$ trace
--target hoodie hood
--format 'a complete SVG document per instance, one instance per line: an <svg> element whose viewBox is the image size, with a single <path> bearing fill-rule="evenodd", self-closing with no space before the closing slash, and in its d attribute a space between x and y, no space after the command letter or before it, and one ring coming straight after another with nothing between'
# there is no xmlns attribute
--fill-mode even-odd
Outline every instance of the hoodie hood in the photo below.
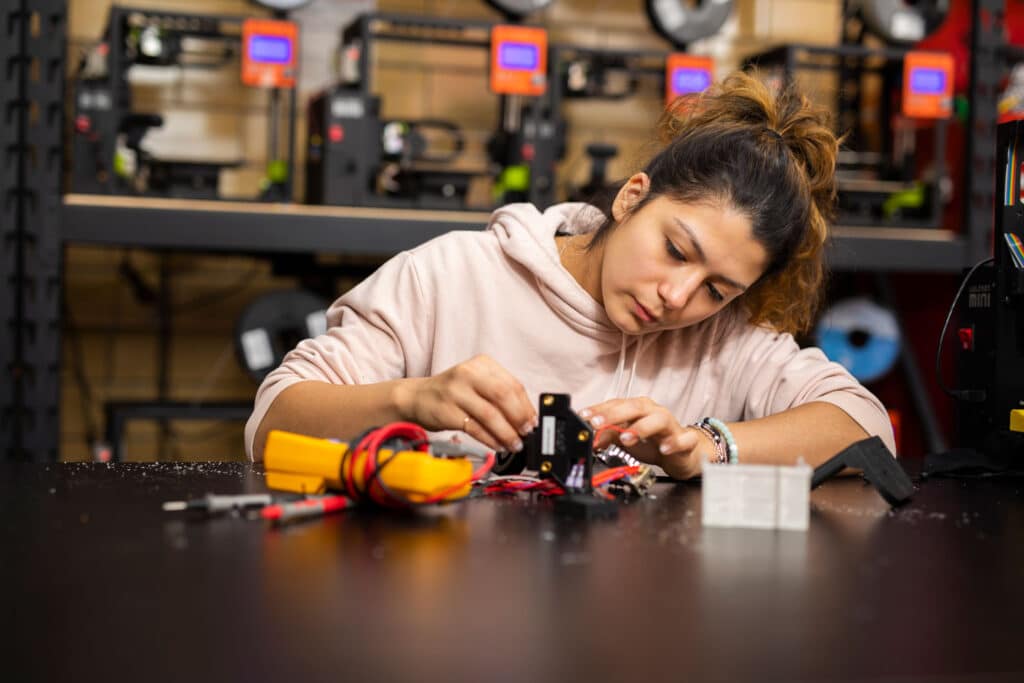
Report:
<svg viewBox="0 0 1024 683"><path fill-rule="evenodd" d="M555 205L542 212L530 203L518 203L505 206L493 212L488 228L496 237L505 254L530 272L547 304L576 331L596 341L610 353L618 354L617 368L606 397L628 397L642 350L649 347L659 333L644 335L627 335L617 328L608 317L603 306L592 297L562 265L555 241L555 233L582 234L595 232L607 218L598 208L585 203L564 203ZM625 371L630 348L633 352L629 372Z"/></svg>
<svg viewBox="0 0 1024 683"><path fill-rule="evenodd" d="M497 210L492 215L488 229L493 232L506 256L530 272L548 304L570 325L579 332L618 347L621 333L608 318L602 305L589 294L562 265L554 238L557 232L581 234L596 231L606 217L595 207L582 203L566 203L554 205L542 213L530 203L509 204Z"/></svg>

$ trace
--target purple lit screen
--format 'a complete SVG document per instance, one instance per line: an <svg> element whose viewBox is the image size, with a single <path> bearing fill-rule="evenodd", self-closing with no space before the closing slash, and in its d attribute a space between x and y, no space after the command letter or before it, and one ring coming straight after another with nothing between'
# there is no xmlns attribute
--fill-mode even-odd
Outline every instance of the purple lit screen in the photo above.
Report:
<svg viewBox="0 0 1024 683"><path fill-rule="evenodd" d="M249 57L253 62L265 63L286 64L290 62L292 51L291 40L281 36L253 35L249 42Z"/></svg>
<svg viewBox="0 0 1024 683"><path fill-rule="evenodd" d="M539 63L539 51L537 46L529 43L520 43L509 42L499 45L499 57L498 61L501 68L513 70L535 70Z"/></svg>
<svg viewBox="0 0 1024 683"><path fill-rule="evenodd" d="M916 68L911 70L911 79L910 88L913 93L926 95L941 94L945 94L947 73L940 69Z"/></svg>
<svg viewBox="0 0 1024 683"><path fill-rule="evenodd" d="M673 71L672 84L674 92L681 95L684 94L702 92L710 86L711 82L711 76L706 70L689 68L680 68Z"/></svg>

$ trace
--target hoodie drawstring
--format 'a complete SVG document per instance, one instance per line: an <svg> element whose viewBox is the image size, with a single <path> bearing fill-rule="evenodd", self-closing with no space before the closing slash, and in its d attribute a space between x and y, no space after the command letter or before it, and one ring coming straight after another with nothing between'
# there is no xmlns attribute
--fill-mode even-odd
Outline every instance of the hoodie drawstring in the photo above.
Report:
<svg viewBox="0 0 1024 683"><path fill-rule="evenodd" d="M632 365L623 398L629 398L631 394L631 390L636 374L636 370L643 347L643 338L637 343L637 348L634 354Z"/></svg>
<svg viewBox="0 0 1024 683"><path fill-rule="evenodd" d="M619 384L625 367L626 345L626 336L623 332L621 339L620 353L615 374L612 381L607 390L602 402L608 401L614 394L617 390Z"/></svg>
<svg viewBox="0 0 1024 683"><path fill-rule="evenodd" d="M621 338L622 339L616 372L603 400L606 401L613 397L617 392L625 370L625 362L627 343L627 335L623 334ZM647 335L638 341L628 378L624 394L620 398L629 398L636 375L636 369L638 365L640 357L645 349L656 335Z"/></svg>

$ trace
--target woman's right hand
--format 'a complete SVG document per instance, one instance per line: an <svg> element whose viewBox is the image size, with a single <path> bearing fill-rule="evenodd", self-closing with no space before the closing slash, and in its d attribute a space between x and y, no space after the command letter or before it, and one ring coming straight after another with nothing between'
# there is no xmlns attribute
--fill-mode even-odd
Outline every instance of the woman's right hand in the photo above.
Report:
<svg viewBox="0 0 1024 683"><path fill-rule="evenodd" d="M420 425L428 430L461 430L493 449L514 452L522 449L522 437L530 433L538 424L537 413L522 384L495 360L485 355L478 355L434 376L425 378L411 378L400 383L400 390L395 399L403 419Z"/></svg>

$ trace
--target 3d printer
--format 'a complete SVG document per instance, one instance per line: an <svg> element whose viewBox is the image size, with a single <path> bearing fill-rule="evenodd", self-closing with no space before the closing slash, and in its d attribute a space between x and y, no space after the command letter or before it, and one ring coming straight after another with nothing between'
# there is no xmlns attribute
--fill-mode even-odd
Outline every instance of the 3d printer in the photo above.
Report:
<svg viewBox="0 0 1024 683"><path fill-rule="evenodd" d="M832 100L837 130L846 136L838 160L837 175L839 224L933 228L942 227L943 208L953 190L946 160L947 126L954 113L954 59L949 53L917 51L912 47L941 25L949 9L947 0L911 2L900 0L845 0L841 16L842 37L839 46L790 44L748 57L745 63L756 65L782 85L799 78L805 90L823 102ZM870 47L868 37L886 45Z"/></svg>
<svg viewBox="0 0 1024 683"><path fill-rule="evenodd" d="M732 0L711 0L700 2L673 0L647 0L645 8L653 29L672 45L674 51L646 50L622 50L554 44L550 52L551 73L548 110L555 124L554 129L562 136L566 135L573 102L627 101L630 116L634 118L643 112L642 104L633 97L646 95L653 106L649 111L652 125L662 111L662 102L666 107L680 96L704 91L714 80L714 59L687 52L693 42L712 36L720 30L734 9ZM591 162L589 177L583 184L565 177L563 197L572 201L587 201L602 205L617 188L617 183L607 178L609 162L619 153L618 147L605 139L586 144L585 151ZM571 174L572 168L562 168L562 175ZM567 146L563 140L559 148Z"/></svg>
<svg viewBox="0 0 1024 683"><path fill-rule="evenodd" d="M959 399L960 441L988 453L1000 455L1019 455L1024 447L1024 184L1024 119L999 124L997 135L997 171L994 216L994 264L976 266L964 281L966 296L957 336L960 344L958 388L949 392Z"/></svg>
<svg viewBox="0 0 1024 683"><path fill-rule="evenodd" d="M798 72L829 72L836 77L836 124L847 135L837 163L839 224L932 228L942 227L942 211L951 183L945 159L948 120L953 116L953 59L949 54L911 51L900 48L874 48L858 45L822 46L791 44L747 58L747 62L776 77L780 86L796 78ZM878 92L878 116L862 117L867 99L863 93ZM917 133L931 126L930 152L923 149Z"/></svg>
<svg viewBox="0 0 1024 683"><path fill-rule="evenodd" d="M621 50L564 45L553 45L550 51L551 74L549 98L549 107L559 135L565 136L569 129L568 114L575 102L609 101L630 101L628 110L631 117L636 117L642 109L632 98L647 96L653 123L663 108L680 96L705 90L714 81L714 64L711 58L683 53L656 51ZM605 141L587 143L585 151L591 162L589 177L583 184L574 184L570 178L565 181L565 196L571 201L601 201L603 193L615 191L616 185L608 177L608 164L619 152L618 147Z"/></svg>
<svg viewBox="0 0 1024 683"><path fill-rule="evenodd" d="M143 142L148 132L165 124L162 114L134 111L133 87L128 76L137 66L199 70L238 69L243 85L269 90L270 133L266 179L261 190L263 198L288 200L291 196L291 171L294 143L292 133L295 111L294 89L298 54L298 27L293 23L280 20L251 19L243 17L183 14L114 6L110 11L104 38L83 57L74 86L74 103L71 186L76 193L131 194L218 199L220 170L243 165L243 159L211 160L158 157ZM287 108L288 155L280 154L279 124L283 108ZM279 95L287 92L286 104Z"/></svg>
<svg viewBox="0 0 1024 683"><path fill-rule="evenodd" d="M543 29L518 25L499 25L488 22L373 13L360 16L342 31L342 81L310 101L309 110L306 201L313 203L340 205L465 209L470 180L480 175L494 179L496 201L530 201L542 207L554 202L554 167L560 153L544 95L547 89L547 36ZM373 72L374 49L383 41L439 45L489 51L489 89L498 95L500 127L486 145L490 162L483 168L457 170L451 167L467 146L459 124L438 119L382 118L380 96L374 93Z"/></svg>

